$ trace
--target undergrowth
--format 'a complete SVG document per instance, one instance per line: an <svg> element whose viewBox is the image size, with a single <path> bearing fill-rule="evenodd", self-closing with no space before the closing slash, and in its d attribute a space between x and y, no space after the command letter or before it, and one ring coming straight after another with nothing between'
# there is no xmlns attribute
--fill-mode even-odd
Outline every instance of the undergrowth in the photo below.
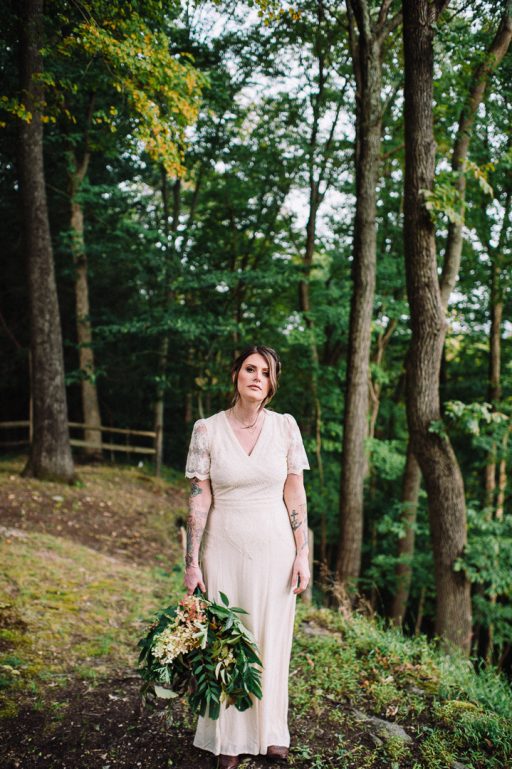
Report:
<svg viewBox="0 0 512 769"><path fill-rule="evenodd" d="M470 769L504 769L512 764L512 692L509 682L493 668L483 668L459 654L446 654L423 636L407 637L381 619L309 606L298 600L290 672L290 726L293 736L290 765L327 769L450 769L457 760ZM147 530L162 543L162 551L146 564L102 552L67 537L65 531L56 533L4 528L0 538L0 716L14 716L22 703L47 710L56 722L62 717L63 704L52 700L51 687L83 679L93 686L121 671L135 673L137 654L136 643L153 611L184 596L178 539L171 545L168 535L184 508L173 501L169 509L164 507L165 481L155 482L143 473L119 467L82 471L82 485L88 494L100 494L104 483L112 511L116 498L125 501L143 487L145 498L154 491L154 502L135 535L145 538ZM52 499L80 515L85 498L73 497L77 489L61 489ZM384 732L370 716L404 728L411 741ZM35 490L29 501L39 504L40 486L31 481ZM15 480L15 492L25 482Z"/></svg>

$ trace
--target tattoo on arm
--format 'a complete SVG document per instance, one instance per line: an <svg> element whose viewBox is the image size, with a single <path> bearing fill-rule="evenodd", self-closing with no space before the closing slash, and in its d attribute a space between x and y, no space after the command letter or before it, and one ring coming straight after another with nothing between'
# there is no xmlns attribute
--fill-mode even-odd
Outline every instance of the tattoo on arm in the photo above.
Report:
<svg viewBox="0 0 512 769"><path fill-rule="evenodd" d="M301 552L308 547L307 513L307 502L292 507L291 511L289 514L291 526L294 535L297 553Z"/></svg>
<svg viewBox="0 0 512 769"><path fill-rule="evenodd" d="M291 522L291 526L293 531L297 530L302 524L303 520L299 521L297 520L298 516L297 510L293 509L290 515Z"/></svg>
<svg viewBox="0 0 512 769"><path fill-rule="evenodd" d="M195 479L192 479L190 496L193 497L198 495L202 493L202 488L197 484Z"/></svg>
<svg viewBox="0 0 512 769"><path fill-rule="evenodd" d="M187 519L186 538L186 552L185 561L187 566L197 566L198 562L200 544L206 524L209 510L203 508L203 503L196 502L194 498L201 494L203 490L197 483L197 479L193 478L191 485L191 489L189 499L189 514Z"/></svg>

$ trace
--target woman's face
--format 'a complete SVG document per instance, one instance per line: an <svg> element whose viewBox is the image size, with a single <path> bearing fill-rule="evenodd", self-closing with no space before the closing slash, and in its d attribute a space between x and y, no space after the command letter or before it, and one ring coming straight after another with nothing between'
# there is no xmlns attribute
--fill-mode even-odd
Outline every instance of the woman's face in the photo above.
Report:
<svg viewBox="0 0 512 769"><path fill-rule="evenodd" d="M241 398L251 402L261 402L267 397L270 387L270 375L268 365L264 357L258 353L253 353L245 359L238 373L237 387Z"/></svg>

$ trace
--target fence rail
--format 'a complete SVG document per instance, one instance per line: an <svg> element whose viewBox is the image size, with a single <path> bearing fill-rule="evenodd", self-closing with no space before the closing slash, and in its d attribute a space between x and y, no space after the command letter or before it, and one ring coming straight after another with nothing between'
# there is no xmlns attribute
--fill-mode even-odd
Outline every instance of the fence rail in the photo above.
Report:
<svg viewBox="0 0 512 769"><path fill-rule="evenodd" d="M141 446L135 445L86 441L81 439L71 438L70 443L71 446L126 453L135 453L149 455L156 455L156 447ZM137 430L129 428L116 428L104 426L98 426L75 422L68 422L69 429L79 429L104 433L119 434L129 436L138 436L156 439L156 432L144 430ZM0 422L0 429L11 429L28 428L30 432L31 425L30 420L19 420L17 421L10 421ZM14 440L0 441L0 448L9 447L18 447L30 445L30 438L23 440Z"/></svg>

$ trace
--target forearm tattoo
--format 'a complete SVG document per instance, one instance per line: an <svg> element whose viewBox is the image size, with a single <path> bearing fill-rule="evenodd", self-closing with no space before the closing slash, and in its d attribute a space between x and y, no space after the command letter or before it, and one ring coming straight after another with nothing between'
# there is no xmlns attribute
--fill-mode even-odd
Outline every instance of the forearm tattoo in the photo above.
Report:
<svg viewBox="0 0 512 769"><path fill-rule="evenodd" d="M206 524L209 510L205 506L204 502L195 499L203 493L203 489L197 484L197 479L193 478L191 484L191 489L189 497L189 514L187 519L186 538L186 554L185 558L186 566L198 566L199 550L202 537Z"/></svg>
<svg viewBox="0 0 512 769"><path fill-rule="evenodd" d="M305 502L298 505L292 505L289 514L291 526L294 535L296 547L296 552L299 553L308 547L307 509L307 503Z"/></svg>
<svg viewBox="0 0 512 769"><path fill-rule="evenodd" d="M290 515L291 525L293 531L295 531L302 525L303 521L299 520L299 516L298 512L294 509L293 509Z"/></svg>

